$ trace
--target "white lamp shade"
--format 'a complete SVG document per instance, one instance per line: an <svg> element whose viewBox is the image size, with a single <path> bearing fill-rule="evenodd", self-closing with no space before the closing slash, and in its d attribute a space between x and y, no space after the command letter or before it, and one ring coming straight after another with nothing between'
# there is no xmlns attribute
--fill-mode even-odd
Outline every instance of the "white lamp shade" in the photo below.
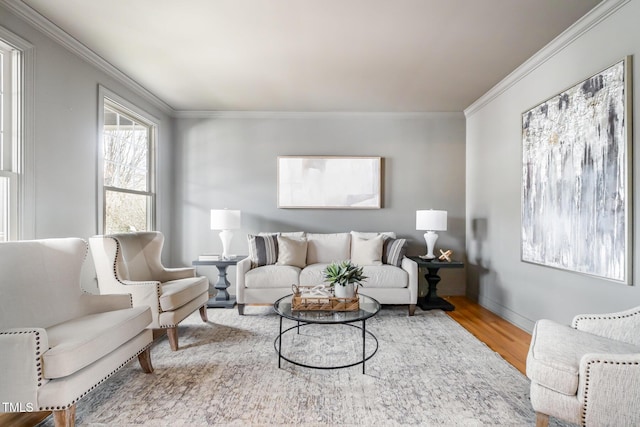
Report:
<svg viewBox="0 0 640 427"><path fill-rule="evenodd" d="M416 210L416 230L441 231L447 231L447 211L439 210Z"/></svg>
<svg viewBox="0 0 640 427"><path fill-rule="evenodd" d="M233 210L223 209L219 210L211 209L211 219L210 226L212 230L227 230L240 229L241 225L241 210Z"/></svg>

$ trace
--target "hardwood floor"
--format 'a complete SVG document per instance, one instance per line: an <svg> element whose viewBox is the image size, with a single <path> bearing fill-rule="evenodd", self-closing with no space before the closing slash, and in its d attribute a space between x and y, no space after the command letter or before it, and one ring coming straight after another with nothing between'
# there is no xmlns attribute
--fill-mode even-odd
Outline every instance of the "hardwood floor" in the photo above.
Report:
<svg viewBox="0 0 640 427"><path fill-rule="evenodd" d="M515 326L465 297L456 296L444 298L456 306L455 310L447 314L485 344L498 353L521 372L525 374L525 363L531 337L528 333ZM0 414L0 427L27 427L36 425L49 414L47 412L28 414Z"/></svg>
<svg viewBox="0 0 640 427"><path fill-rule="evenodd" d="M531 339L530 334L505 320L488 310L464 297L458 296L444 298L455 305L455 310L446 313L453 319L519 370L521 373L525 374L526 357Z"/></svg>
<svg viewBox="0 0 640 427"><path fill-rule="evenodd" d="M52 412L34 412L32 413L4 413L0 414L0 426L5 427L31 427L35 426L47 417Z"/></svg>

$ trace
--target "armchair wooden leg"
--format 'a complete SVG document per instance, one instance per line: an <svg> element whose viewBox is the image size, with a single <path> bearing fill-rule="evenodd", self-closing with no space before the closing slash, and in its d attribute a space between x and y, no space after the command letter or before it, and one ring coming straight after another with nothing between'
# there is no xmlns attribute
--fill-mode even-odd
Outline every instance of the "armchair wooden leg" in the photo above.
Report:
<svg viewBox="0 0 640 427"><path fill-rule="evenodd" d="M201 318L204 323L208 322L207 306L206 304L199 309L200 315Z"/></svg>
<svg viewBox="0 0 640 427"><path fill-rule="evenodd" d="M549 415L538 412L536 412L536 427L548 427L549 423Z"/></svg>
<svg viewBox="0 0 640 427"><path fill-rule="evenodd" d="M414 316L416 308L416 304L409 304L409 316Z"/></svg>
<svg viewBox="0 0 640 427"><path fill-rule="evenodd" d="M151 362L151 358L150 347L148 348L138 355L138 360L141 367L145 373L152 373L154 369Z"/></svg>
<svg viewBox="0 0 640 427"><path fill-rule="evenodd" d="M173 351L177 351L178 349L178 335L177 326L175 326L171 328L167 328L167 335L169 340L170 346Z"/></svg>
<svg viewBox="0 0 640 427"><path fill-rule="evenodd" d="M59 410L53 410L54 423L56 427L73 427L75 424L75 418L76 408L75 403L69 407L65 409Z"/></svg>
<svg viewBox="0 0 640 427"><path fill-rule="evenodd" d="M245 305L243 304L237 304L238 311L239 315L244 315L244 311Z"/></svg>

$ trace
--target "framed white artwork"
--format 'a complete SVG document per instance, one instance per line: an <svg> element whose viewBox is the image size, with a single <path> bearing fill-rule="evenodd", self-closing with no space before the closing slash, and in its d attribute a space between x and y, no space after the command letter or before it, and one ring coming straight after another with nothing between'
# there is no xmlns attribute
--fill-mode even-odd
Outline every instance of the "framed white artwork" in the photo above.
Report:
<svg viewBox="0 0 640 427"><path fill-rule="evenodd" d="M278 156L278 208L349 209L381 209L382 157L305 156Z"/></svg>

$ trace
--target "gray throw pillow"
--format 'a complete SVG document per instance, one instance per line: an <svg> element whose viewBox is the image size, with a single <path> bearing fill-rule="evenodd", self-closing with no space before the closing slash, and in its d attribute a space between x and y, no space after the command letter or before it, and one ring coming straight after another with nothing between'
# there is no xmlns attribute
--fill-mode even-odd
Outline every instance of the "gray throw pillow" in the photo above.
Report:
<svg viewBox="0 0 640 427"><path fill-rule="evenodd" d="M392 265L399 267L401 266L402 260L406 253L406 239L400 239L386 238L383 244L382 263Z"/></svg>
<svg viewBox="0 0 640 427"><path fill-rule="evenodd" d="M253 268L266 265L271 265L276 263L278 255L278 242L276 233L271 235L248 235L249 257L251 261L251 267Z"/></svg>

